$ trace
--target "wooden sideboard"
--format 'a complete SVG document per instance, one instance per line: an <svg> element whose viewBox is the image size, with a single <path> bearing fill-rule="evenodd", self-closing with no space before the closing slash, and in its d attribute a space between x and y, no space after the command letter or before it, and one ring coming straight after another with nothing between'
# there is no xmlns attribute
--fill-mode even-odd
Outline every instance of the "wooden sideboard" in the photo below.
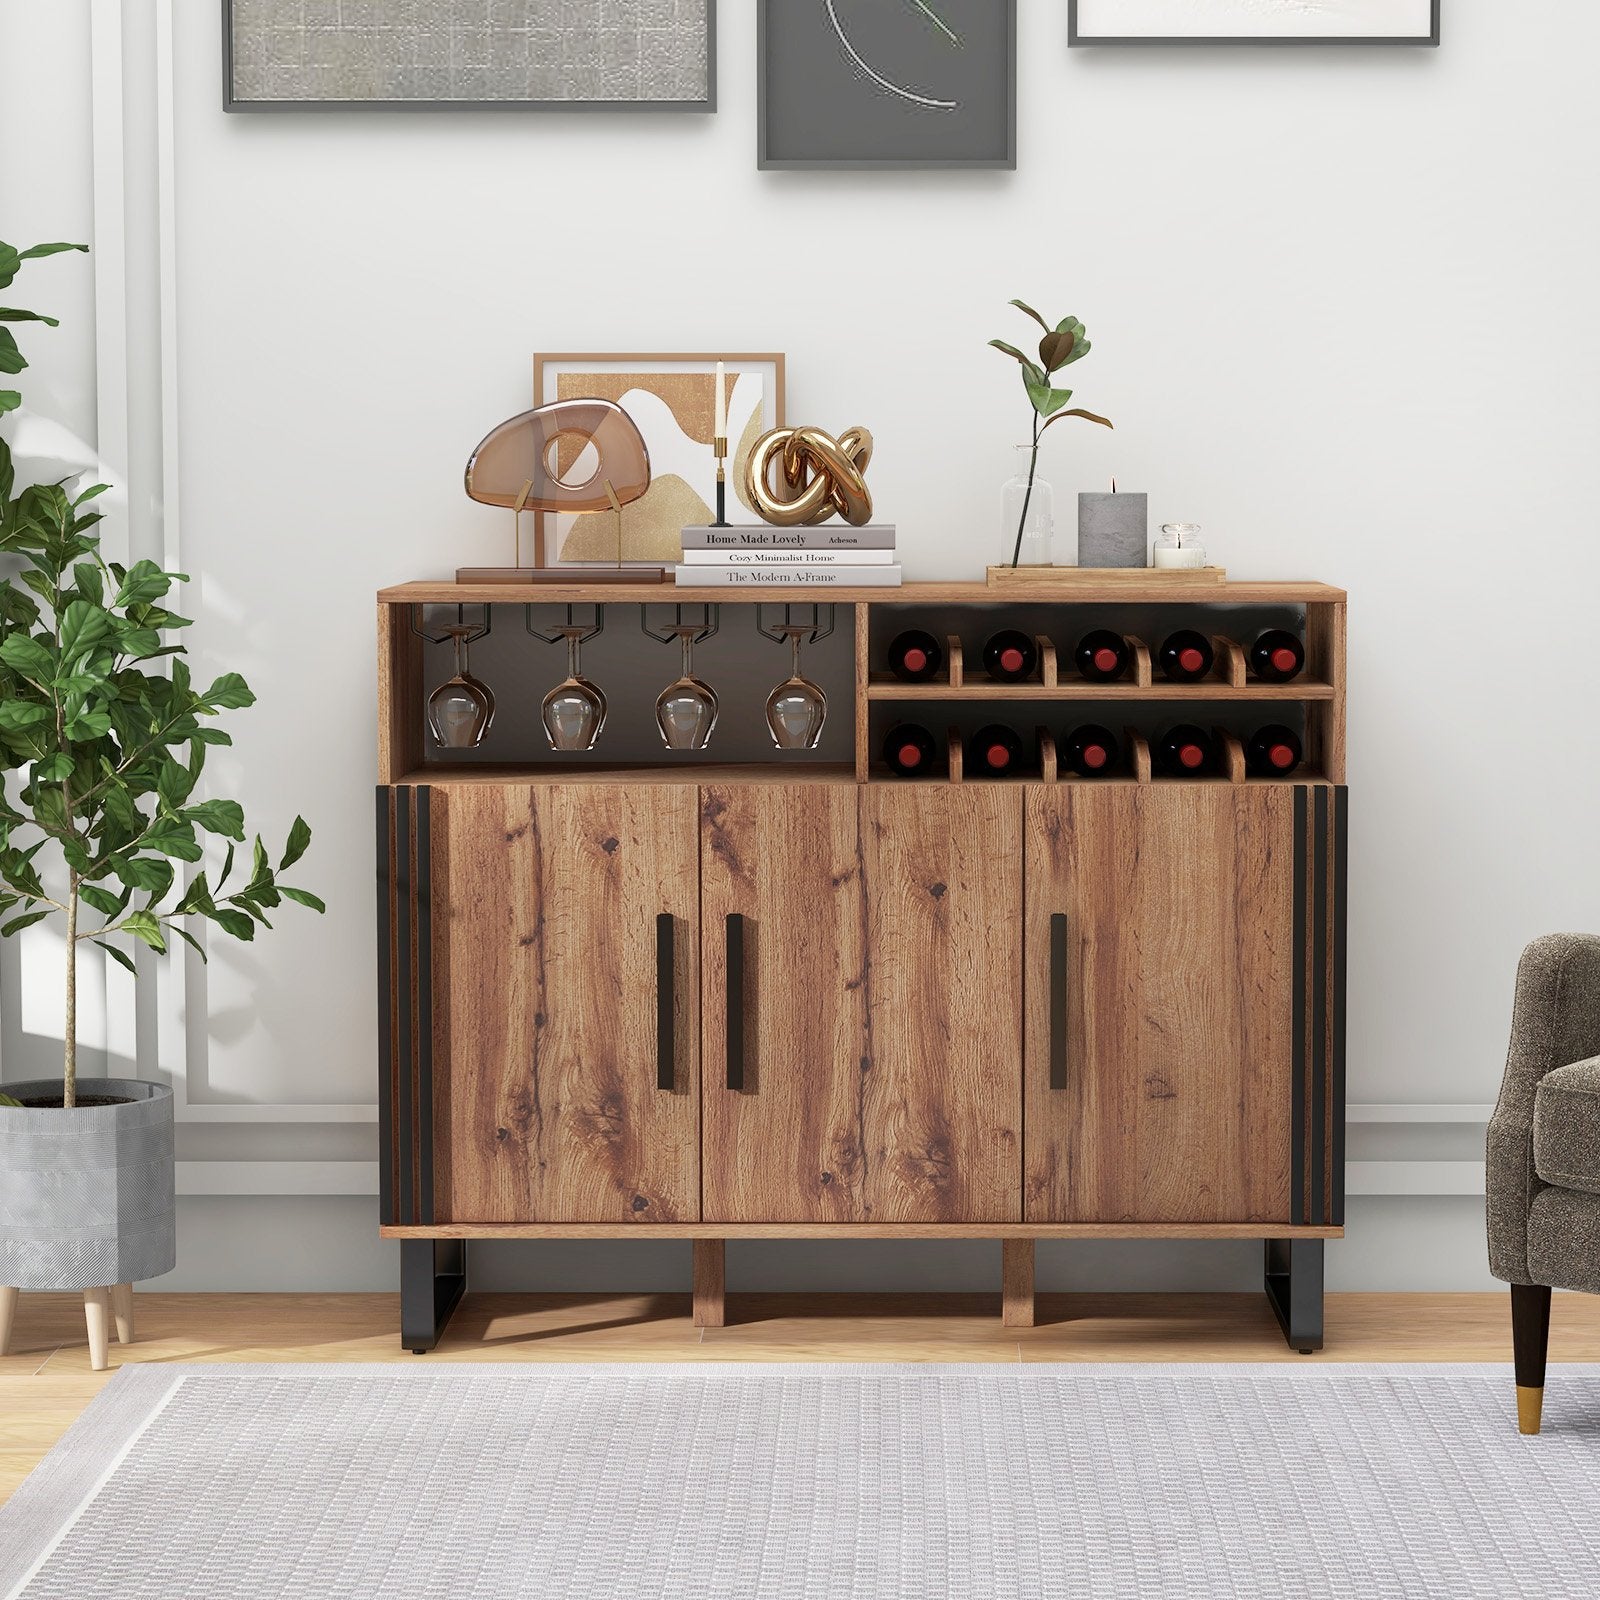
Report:
<svg viewBox="0 0 1600 1600"><path fill-rule="evenodd" d="M1032 1322L1034 1241L1041 1238L1240 1238L1265 1240L1265 1289L1292 1346L1321 1346L1323 1241L1343 1235L1345 594L1320 583L1235 583L1207 589L1153 575L1135 592L1085 579L1013 593L970 584L751 594L635 586L406 584L379 594L378 916L382 1234L403 1241L402 1342L431 1349L463 1288L468 1240L674 1237L693 1241L696 1320L720 1325L728 1239L977 1237L1002 1241L1002 1315ZM439 673L413 623L433 607L494 605L496 617L575 604L636 617L640 607L719 605L723 632L754 628L755 607L820 601L848 623L834 638L851 691L829 714L847 760L670 755L557 757L531 740L479 763L429 748L424 702ZM1201 780L1152 776L1147 731L1172 720L1218 726L1224 770ZM950 726L948 774L899 780L877 758L886 720ZM1031 740L1027 775L979 782L963 771L961 724L1005 721ZM1066 772L1055 743L1072 717L1126 730L1127 770L1089 781ZM910 622L943 628L951 654L940 682L905 685L883 670L887 641ZM1102 623L1146 644L1128 682L1086 683L1070 667L1073 640ZM1177 624L1217 637L1216 673L1201 684L1171 685L1150 673L1149 650ZM1288 685L1248 678L1242 650L1258 620L1302 633L1308 666ZM1246 777L1240 740L1253 722L1291 722L1307 758L1289 781ZM969 665L988 632L1021 625L1042 647L1033 682L994 684ZM537 698L553 675L542 657L497 695ZM652 702L659 683L634 671L606 694Z"/></svg>

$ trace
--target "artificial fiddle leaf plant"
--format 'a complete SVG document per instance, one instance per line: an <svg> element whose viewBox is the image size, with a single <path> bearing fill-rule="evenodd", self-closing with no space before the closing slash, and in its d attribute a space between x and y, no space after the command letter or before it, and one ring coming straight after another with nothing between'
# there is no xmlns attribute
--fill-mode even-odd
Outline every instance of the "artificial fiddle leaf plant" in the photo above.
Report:
<svg viewBox="0 0 1600 1600"><path fill-rule="evenodd" d="M34 485L12 498L15 476L10 447L0 438L0 555L14 558L0 584L0 918L0 935L10 935L54 915L64 919L66 952L63 1106L75 1105L78 947L88 940L132 972L128 946L140 943L164 953L173 934L206 955L183 921L198 915L235 938L249 941L284 899L323 911L315 894L280 883L276 877L304 854L311 831L297 816L275 869L257 836L247 875L226 893L246 824L240 804L228 799L192 800L210 746L232 742L211 719L255 700L241 676L226 672L204 690L194 688L182 647L163 638L190 623L163 604L173 584L187 579L144 559L128 567L102 559L91 502L105 485L71 496L62 484ZM205 832L229 841L215 886L203 870L183 885L176 864L201 861ZM45 245L21 252L0 242L0 290L8 286L24 260L83 246ZM17 372L26 365L9 330L0 326L0 371ZM0 321L54 322L35 313L0 308ZM0 413L18 406L16 391L0 391ZM150 670L163 657L168 671Z"/></svg>
<svg viewBox="0 0 1600 1600"><path fill-rule="evenodd" d="M1053 374L1087 355L1091 347L1082 323L1074 317L1067 317L1053 327L1039 312L1018 298L1008 302L1038 323L1044 332L1038 347L1038 361L1034 361L1013 345L995 338L989 344L1020 363L1024 385L1032 410L1032 439L1027 490L1020 515L1012 566L1018 565L1037 468L1040 443L1045 430L1064 417L1081 418L1109 428L1114 426L1108 419L1083 409L1067 407L1074 391L1055 388L1050 381Z"/></svg>

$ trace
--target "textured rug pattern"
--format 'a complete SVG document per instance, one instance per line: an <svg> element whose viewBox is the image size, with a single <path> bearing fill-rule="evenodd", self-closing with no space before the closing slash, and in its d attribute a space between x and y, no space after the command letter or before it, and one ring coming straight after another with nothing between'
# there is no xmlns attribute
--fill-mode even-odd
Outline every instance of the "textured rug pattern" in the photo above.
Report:
<svg viewBox="0 0 1600 1600"><path fill-rule="evenodd" d="M1101 1597L1591 1597L1600 1579L1600 1368L1556 1368L1549 1431L1536 1441L1515 1434L1508 1371L1469 1367L473 1367L126 1369L97 1406L121 1399L120 1444L101 1421L91 1476L74 1483L69 1459L25 1486L0 1516L0 1541L32 1540L25 1566L0 1565L0 1595L134 1600L407 1597L759 1600Z"/></svg>

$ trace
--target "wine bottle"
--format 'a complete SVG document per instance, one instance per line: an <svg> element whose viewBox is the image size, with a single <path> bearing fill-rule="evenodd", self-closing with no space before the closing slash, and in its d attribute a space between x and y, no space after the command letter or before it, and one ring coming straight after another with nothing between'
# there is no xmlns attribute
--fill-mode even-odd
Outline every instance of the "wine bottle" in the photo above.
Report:
<svg viewBox="0 0 1600 1600"><path fill-rule="evenodd" d="M1258 679L1270 682L1289 682L1301 673L1305 663L1305 651L1302 641L1292 633L1281 629L1270 629L1261 633L1250 647L1248 659L1251 672Z"/></svg>
<svg viewBox="0 0 1600 1600"><path fill-rule="evenodd" d="M985 642L982 655L984 669L991 679L1004 682L1019 682L1032 678L1038 666L1038 651L1034 640L1020 631L1008 629L997 632Z"/></svg>
<svg viewBox="0 0 1600 1600"><path fill-rule="evenodd" d="M1299 736L1289 727L1279 724L1269 724L1258 729L1250 738L1245 749L1247 770L1251 775L1266 777L1287 777L1299 767L1303 759L1303 747Z"/></svg>
<svg viewBox="0 0 1600 1600"><path fill-rule="evenodd" d="M974 777L996 777L1014 774L1022 770L1025 758L1022 741L1011 728L996 724L981 728L967 746L970 758L965 764L967 775Z"/></svg>
<svg viewBox="0 0 1600 1600"><path fill-rule="evenodd" d="M1214 652L1211 642L1203 635L1190 629L1181 629L1169 635L1162 643L1159 653L1159 661L1163 674L1172 682L1195 682L1204 678L1211 672L1214 662Z"/></svg>
<svg viewBox="0 0 1600 1600"><path fill-rule="evenodd" d="M1160 771L1169 776L1182 777L1195 777L1208 775L1216 770L1217 760L1216 743L1212 736L1199 727L1187 724L1172 726L1159 736L1153 748L1153 756Z"/></svg>
<svg viewBox="0 0 1600 1600"><path fill-rule="evenodd" d="M1099 629L1084 635L1077 644L1074 657L1078 672L1086 680L1098 682L1114 682L1125 676L1132 662L1132 652L1123 636L1109 630Z"/></svg>
<svg viewBox="0 0 1600 1600"><path fill-rule="evenodd" d="M899 679L906 682L928 682L937 676L943 664L944 652L938 641L932 635L920 630L906 630L895 637L889 648L888 659L891 672Z"/></svg>
<svg viewBox="0 0 1600 1600"><path fill-rule="evenodd" d="M936 772L939 754L937 743L927 729L919 725L906 723L892 728L886 736L882 751L884 761L895 774L902 777L912 777L925 775Z"/></svg>
<svg viewBox="0 0 1600 1600"><path fill-rule="evenodd" d="M1115 736L1102 725L1086 724L1072 729L1066 734L1060 752L1061 760L1073 771L1084 777L1097 777L1109 775L1118 766L1119 748Z"/></svg>

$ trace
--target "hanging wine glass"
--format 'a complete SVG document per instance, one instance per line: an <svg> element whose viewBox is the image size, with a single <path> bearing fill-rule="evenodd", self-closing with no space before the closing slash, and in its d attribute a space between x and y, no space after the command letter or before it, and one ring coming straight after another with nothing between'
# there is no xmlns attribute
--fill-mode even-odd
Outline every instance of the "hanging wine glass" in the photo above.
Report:
<svg viewBox="0 0 1600 1600"><path fill-rule="evenodd" d="M678 639L682 650L681 676L662 691L656 700L656 721L666 749L678 751L701 751L707 748L718 719L719 701L713 688L694 674L693 646L714 634L719 626L717 607L707 607L701 623L684 623L682 606L675 608L676 623L660 633L649 628L646 613L641 612L641 627L647 636L666 644Z"/></svg>
<svg viewBox="0 0 1600 1600"><path fill-rule="evenodd" d="M801 659L802 643L808 638L814 643L833 631L832 607L826 628L821 626L821 608L813 608L813 619L810 623L795 624L790 617L791 608L785 607L785 622L774 630L760 625L758 612L758 628L763 634L780 642L787 640L791 647L791 676L772 690L766 701L766 720L776 748L788 751L808 751L817 748L826 721L828 700L822 689L803 675Z"/></svg>
<svg viewBox="0 0 1600 1600"><path fill-rule="evenodd" d="M597 685L583 676L581 668L581 645L603 631L603 611L597 605L595 623L588 628L571 622L573 608L568 607L568 622L546 635L533 628L530 606L526 624L529 633L549 643L566 642L568 651L568 676L547 693L541 703L541 721L552 750L565 753L580 753L593 750L607 717L607 700Z"/></svg>
<svg viewBox="0 0 1600 1600"><path fill-rule="evenodd" d="M410 623L413 633L434 644L452 643L454 648L455 675L434 690L427 700L426 717L429 732L435 744L446 749L473 749L481 744L492 723L496 704L490 688L470 672L470 643L489 634L492 616L489 606L484 606L482 624L468 624L465 620L465 607L457 606L455 622L437 633L430 633L417 622L422 608L413 608Z"/></svg>

